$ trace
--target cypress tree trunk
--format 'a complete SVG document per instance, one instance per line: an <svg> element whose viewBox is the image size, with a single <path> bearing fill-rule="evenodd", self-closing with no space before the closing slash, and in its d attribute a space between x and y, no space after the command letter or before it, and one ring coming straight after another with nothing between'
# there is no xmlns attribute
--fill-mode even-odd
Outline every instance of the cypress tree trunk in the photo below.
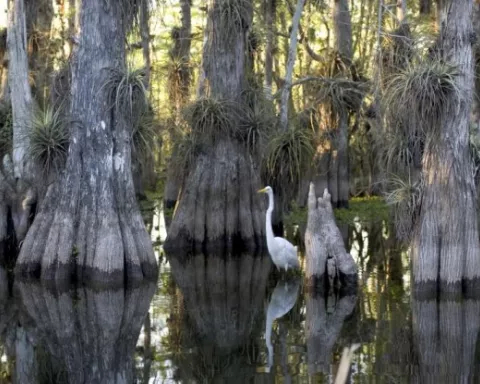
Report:
<svg viewBox="0 0 480 384"><path fill-rule="evenodd" d="M451 103L451 108L444 113L438 135L427 142L423 157L423 175L425 186L419 216L412 243L413 275L417 289L436 289L438 282L441 290L454 291L462 289L462 279L467 288L472 284L480 282L480 252L477 221L475 188L469 146L469 120L472 102L473 74L472 49L472 1L468 0L442 1L442 26L440 44L443 59L456 66L460 74L456 79L460 100Z"/></svg>
<svg viewBox="0 0 480 384"><path fill-rule="evenodd" d="M264 0L265 16L265 20L267 31L265 53L265 78L264 85L267 98L272 99L273 70L273 55L275 43L275 22L276 16L277 0Z"/></svg>
<svg viewBox="0 0 480 384"><path fill-rule="evenodd" d="M53 53L50 49L52 24L54 13L53 5L51 0L24 0L27 8L26 17L27 31L29 46L29 66L34 79L32 83L32 92L37 101L45 100L46 90L49 84L48 76L53 70Z"/></svg>
<svg viewBox="0 0 480 384"><path fill-rule="evenodd" d="M294 65L297 53L297 46L298 40L297 35L305 1L306 0L298 0L297 3L292 21L292 26L290 36L290 43L288 49L287 65L285 79L281 95L280 113L279 120L279 126L281 131L286 131L288 128L288 112L291 93L291 87Z"/></svg>
<svg viewBox="0 0 480 384"><path fill-rule="evenodd" d="M173 79L169 79L170 84L169 87L170 92L169 97L173 110L175 121L175 128L170 130L170 137L172 142L175 143L180 139L174 130L181 124L181 111L188 99L191 79L190 72L191 27L191 0L181 0L181 27L172 29L172 36L174 43L173 47L170 53L171 59L176 61L179 64L177 76ZM176 204L184 177L185 170L170 164L167 173L164 195L164 207L167 211L165 218L168 229L171 221L171 214L168 212L173 210ZM174 159L178 156L178 150L175 146L171 158Z"/></svg>
<svg viewBox="0 0 480 384"><path fill-rule="evenodd" d="M28 228L29 220L36 194L32 185L32 165L28 157L29 143L29 131L31 124L34 104L28 78L29 72L26 40L26 8L23 0L10 1L9 12L9 22L7 32L7 42L9 61L8 78L12 108L13 128L13 135L11 163L11 167L7 167L5 174L0 187L3 191L4 203L4 213L10 211L13 221L15 234L17 242L22 241L26 234ZM2 215L0 219L6 223L8 215ZM6 231L0 231L5 235ZM0 227L5 227L4 223ZM0 241L4 239L0 236Z"/></svg>
<svg viewBox="0 0 480 384"><path fill-rule="evenodd" d="M231 246L235 240L239 240L249 247L253 247L264 242L264 225L262 200L256 191L260 185L259 175L254 166L254 161L243 142L235 138L233 132L215 132L215 138L203 138L209 140L208 145L204 145L201 152L195 159L184 182L176 211L171 224L165 244L165 249L196 245L200 246L206 242L211 246L227 244ZM251 24L253 8L251 0L243 0L236 2L225 2L217 0L209 0L207 27L202 66L205 78L206 96L237 105L242 102L242 93L246 85L246 36ZM231 20L225 18L226 13L242 16ZM236 9L226 10L222 7L239 7ZM204 135L214 135L208 132Z"/></svg>
<svg viewBox="0 0 480 384"><path fill-rule="evenodd" d="M349 115L347 106L343 106L340 110L336 111L338 122L337 153L336 158L338 170L337 175L338 195L337 206L341 208L348 208L349 192L349 187L348 140L349 132L348 119ZM336 48L345 65L349 70L352 63L352 33L350 13L348 0L332 0L333 17L335 28L335 42ZM335 201L335 195L332 190L333 201Z"/></svg>
<svg viewBox="0 0 480 384"><path fill-rule="evenodd" d="M425 15L429 15L431 12L432 4L432 0L419 0L420 2L420 14Z"/></svg>
<svg viewBox="0 0 480 384"><path fill-rule="evenodd" d="M136 203L131 171L131 153L130 144L131 126L127 119L117 107L110 108L112 104L105 86L111 70L125 70L125 20L120 7L109 2L90 0L83 0L80 12L80 31L79 42L72 61L71 114L72 121L70 142L66 170L59 182L50 186L39 212L23 244L15 270L17 275L39 276L44 280L67 282L75 276L78 280L101 285L123 285L125 280L132 281L156 277L156 264L150 239Z"/></svg>

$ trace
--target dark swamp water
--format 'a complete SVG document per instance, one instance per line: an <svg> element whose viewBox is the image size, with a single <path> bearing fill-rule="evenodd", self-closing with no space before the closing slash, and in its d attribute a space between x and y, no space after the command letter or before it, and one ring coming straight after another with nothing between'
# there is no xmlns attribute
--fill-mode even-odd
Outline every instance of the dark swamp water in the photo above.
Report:
<svg viewBox="0 0 480 384"><path fill-rule="evenodd" d="M268 255L243 255L225 258L220 255L198 255L194 258L165 256L159 249L160 276L157 283L126 291L96 291L80 288L67 292L53 292L38 285L8 283L7 272L0 268L0 383L317 383L334 383L343 348L358 343L351 365L348 383L480 383L480 353L478 345L480 322L480 300L413 300L410 295L410 271L406 253L389 234L383 223L344 227L344 236L359 268L359 288L322 295L306 295L301 277L276 275Z"/></svg>

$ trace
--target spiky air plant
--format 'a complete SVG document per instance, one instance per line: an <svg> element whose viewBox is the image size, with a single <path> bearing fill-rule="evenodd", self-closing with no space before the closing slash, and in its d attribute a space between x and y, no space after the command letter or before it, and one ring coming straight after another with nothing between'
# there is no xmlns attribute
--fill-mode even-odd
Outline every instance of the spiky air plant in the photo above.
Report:
<svg viewBox="0 0 480 384"><path fill-rule="evenodd" d="M131 133L132 153L135 159L139 161L141 165L153 151L153 143L154 143L159 130L157 120L156 122L154 111L150 108L146 108L133 123L133 128Z"/></svg>
<svg viewBox="0 0 480 384"><path fill-rule="evenodd" d="M222 137L237 137L241 134L239 124L240 116L240 111L239 104L232 101L210 97L202 97L184 109L184 117L190 127L192 134L196 135L198 139L205 140L209 142L215 141Z"/></svg>
<svg viewBox="0 0 480 384"><path fill-rule="evenodd" d="M282 180L286 180L293 185L296 185L303 172L311 162L315 151L314 140L314 134L313 130L302 127L297 124L286 131L277 133L270 141L265 161L267 174L272 178Z"/></svg>
<svg viewBox="0 0 480 384"><path fill-rule="evenodd" d="M215 11L217 12L218 18L222 24L222 30L227 33L227 38L239 32L237 31L243 29L250 25L250 21L253 14L253 7L252 0L217 0Z"/></svg>
<svg viewBox="0 0 480 384"><path fill-rule="evenodd" d="M387 116L392 123L397 122L403 125L413 135L419 130L423 130L425 134L434 132L445 114L453 111L458 102L460 96L455 81L459 73L456 67L440 60L432 60L428 59L415 64L411 64L404 70L392 76L387 83L385 105L387 105Z"/></svg>
<svg viewBox="0 0 480 384"><path fill-rule="evenodd" d="M68 121L62 112L61 108L54 108L50 105L43 108L36 107L33 114L32 125L29 134L29 153L34 164L38 164L42 168L44 172L48 173L52 170L57 171L64 165L67 155L69 143L69 138Z"/></svg>
<svg viewBox="0 0 480 384"><path fill-rule="evenodd" d="M325 78L324 80L318 83L317 90L317 94L316 98L319 103L328 104L336 111L346 107L351 110L356 111L360 109L362 102L367 90L367 84L360 82L358 82L343 78Z"/></svg>
<svg viewBox="0 0 480 384"><path fill-rule="evenodd" d="M419 178L416 182L412 182L410 178L402 178L397 176L389 177L389 188L390 192L386 194L385 199L388 205L390 205L393 209L397 237L401 240L408 242L411 237L421 204L423 194L424 186L423 178Z"/></svg>
<svg viewBox="0 0 480 384"><path fill-rule="evenodd" d="M101 89L106 91L111 104L111 108L115 107L117 111L121 111L126 117L133 121L140 116L145 110L148 104L148 94L145 79L145 72L144 68L134 69L129 68L122 70L115 68L107 68L108 73L106 80Z"/></svg>
<svg viewBox="0 0 480 384"><path fill-rule="evenodd" d="M245 143L250 152L256 155L262 155L264 151L266 143L273 132L276 118L275 113L275 109L273 103L265 98L264 94L259 89L249 89L243 93L244 106L240 109L242 110L239 128L239 136Z"/></svg>

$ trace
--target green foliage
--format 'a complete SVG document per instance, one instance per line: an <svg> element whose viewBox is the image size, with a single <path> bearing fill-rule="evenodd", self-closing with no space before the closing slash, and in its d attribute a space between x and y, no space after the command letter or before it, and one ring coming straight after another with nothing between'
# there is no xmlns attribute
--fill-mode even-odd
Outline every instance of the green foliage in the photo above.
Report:
<svg viewBox="0 0 480 384"><path fill-rule="evenodd" d="M162 69L167 72L167 84L169 99L175 103L183 104L188 97L188 91L185 87L189 82L191 75L192 69L187 59L182 57L177 57L170 55L168 62Z"/></svg>
<svg viewBox="0 0 480 384"><path fill-rule="evenodd" d="M413 182L410 180L405 180L397 176L396 176L389 180L390 184L389 190L391 191L386 195L386 201L388 205L393 207L394 218L397 236L400 240L408 241L412 234L415 221L417 217L423 194L424 185L423 183L423 179Z"/></svg>
<svg viewBox="0 0 480 384"><path fill-rule="evenodd" d="M1 104L0 107L0 160L7 154L11 153L12 149L13 131L13 122L11 106L9 105Z"/></svg>
<svg viewBox="0 0 480 384"><path fill-rule="evenodd" d="M390 221L390 216L388 207L383 198L375 196L371 197L360 197L354 198L349 201L349 209L335 209L334 211L337 222L345 224L352 224L359 221L362 224L378 223L384 221Z"/></svg>
<svg viewBox="0 0 480 384"><path fill-rule="evenodd" d="M67 155L69 140L69 133L67 125L68 121L64 117L60 108L55 109L49 105L43 108L36 107L33 114L31 130L29 132L29 153L34 163L40 165L47 174L52 169L57 170L64 165Z"/></svg>
<svg viewBox="0 0 480 384"><path fill-rule="evenodd" d="M394 169L398 171L403 167L407 167L413 163L415 154L421 152L421 146L425 139L423 132L415 132L409 133L399 129L397 130L391 130L387 132L382 136L379 135L375 137L376 145L383 158L383 162L386 166L388 170Z"/></svg>
<svg viewBox="0 0 480 384"><path fill-rule="evenodd" d="M390 215L389 208L384 199L374 196L376 197L370 197L354 198L349 201L349 209L334 209L334 213L338 224L349 224L351 225L357 222L364 224L376 223L390 220ZM285 218L285 224L287 227L297 225L302 228L306 228L308 211L306 207L300 208L296 204L292 204L291 210Z"/></svg>
<svg viewBox="0 0 480 384"><path fill-rule="evenodd" d="M382 69L385 74L390 74L398 72L398 71L406 68L412 61L414 54L414 43L411 32L410 27L408 23L403 23L400 27L391 33L385 33L383 37L381 55L382 53Z"/></svg>
<svg viewBox="0 0 480 384"><path fill-rule="evenodd" d="M346 107L352 111L356 111L360 109L364 97L367 90L366 83L358 82L343 78L326 78L319 83L317 97L318 102L323 103L327 103L331 105L334 111L338 111Z"/></svg>
<svg viewBox="0 0 480 384"><path fill-rule="evenodd" d="M187 107L184 111L184 117L190 127L192 132L198 138L215 140L222 137L233 137L238 136L239 132L240 109L238 104L228 100L209 97L204 97L199 99Z"/></svg>
<svg viewBox="0 0 480 384"><path fill-rule="evenodd" d="M457 67L441 61L428 59L414 65L410 65L404 70L392 76L387 84L385 105L388 105L389 121L405 125L412 132L419 130L431 131L436 129L444 113L452 113L460 98L459 91L456 84L456 78L459 74Z"/></svg>
<svg viewBox="0 0 480 384"><path fill-rule="evenodd" d="M191 165L198 154L200 150L200 147L197 136L189 132L182 136L176 145L173 151L171 162L171 166L173 166L180 171L184 171L190 168Z"/></svg>
<svg viewBox="0 0 480 384"><path fill-rule="evenodd" d="M270 179L284 182L288 182L289 184L296 185L303 172L311 163L315 151L314 142L314 134L313 130L300 127L296 125L284 132L278 132L271 139L267 152L266 161L266 169Z"/></svg>
<svg viewBox="0 0 480 384"><path fill-rule="evenodd" d="M107 68L108 73L106 80L102 87L107 92L109 100L111 104L111 108L115 107L117 111L119 111L132 122L142 114L148 104L148 94L145 81L145 71L143 68L139 69L129 69L123 70L116 68Z"/></svg>
<svg viewBox="0 0 480 384"><path fill-rule="evenodd" d="M244 92L245 104L242 109L241 117L239 127L239 134L244 141L251 152L260 151L261 153L264 148L264 144L268 141L268 137L272 134L276 119L275 110L272 102L266 100L261 92L255 89Z"/></svg>
<svg viewBox="0 0 480 384"><path fill-rule="evenodd" d="M225 32L227 37L236 33L243 28L249 27L252 14L253 16L252 0L218 0L216 2L218 15L216 19L220 21L221 23L222 32Z"/></svg>
<svg viewBox="0 0 480 384"><path fill-rule="evenodd" d="M145 160L145 156L153 152L153 145L157 132L158 125L155 119L154 112L149 108L142 112L140 116L133 122L132 137L132 151L135 156L135 159L141 162Z"/></svg>

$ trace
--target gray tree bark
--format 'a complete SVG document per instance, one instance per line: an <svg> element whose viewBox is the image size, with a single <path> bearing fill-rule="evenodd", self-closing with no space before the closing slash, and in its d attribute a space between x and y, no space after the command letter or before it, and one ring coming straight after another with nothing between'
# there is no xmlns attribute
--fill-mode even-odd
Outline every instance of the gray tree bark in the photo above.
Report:
<svg viewBox="0 0 480 384"><path fill-rule="evenodd" d="M27 155L29 143L28 138L29 127L31 126L31 121L33 109L33 102L32 95L28 79L29 71L28 65L26 25L26 17L24 0L16 0L10 2L9 11L9 24L7 32L7 41L9 60L9 84L12 104L13 124L13 158L14 174L16 178L23 178L27 173Z"/></svg>
<svg viewBox="0 0 480 384"><path fill-rule="evenodd" d="M288 52L286 73L281 95L280 113L279 120L279 127L281 131L286 131L288 128L288 111L294 65L297 53L297 48L298 38L297 38L300 21L302 14L305 0L298 0L292 22L292 26L290 36L290 42Z"/></svg>
<svg viewBox="0 0 480 384"><path fill-rule="evenodd" d="M12 157L10 163L12 167L3 168L4 173L1 177L2 182L0 187L3 191L3 196L6 200L2 203L11 211L14 224L14 230L17 242L21 242L27 233L32 204L36 198L36 193L32 185L33 177L33 168L28 156L29 144L29 132L31 125L34 103L28 78L29 72L27 49L27 35L26 8L23 0L10 1L7 34L7 44L9 61L8 80L12 107L13 127ZM7 215L2 215L0 219L6 223ZM5 235L7 231L0 231ZM0 241L5 238L0 237Z"/></svg>
<svg viewBox="0 0 480 384"><path fill-rule="evenodd" d="M273 55L275 43L275 22L276 16L277 0L264 0L265 16L265 20L267 31L265 53L265 77L264 86L266 94L268 99L272 99L273 71Z"/></svg>
<svg viewBox="0 0 480 384"><path fill-rule="evenodd" d="M331 279L338 277L343 284L355 282L357 270L356 265L351 255L347 253L341 233L335 222L330 196L326 188L323 197L316 199L314 183L311 183L308 198L308 213L307 226L305 234L306 262L306 286L312 289L316 289L318 283L328 274ZM327 265L329 258L335 265L331 270L327 271Z"/></svg>
<svg viewBox="0 0 480 384"><path fill-rule="evenodd" d="M263 202L256 191L260 185L259 173L255 167L254 160L243 143L233 137L230 132L223 136L217 137L197 156L185 179L175 214L173 218L165 244L166 249L200 246L205 243L210 246L225 245L231 247L236 239L248 247L255 247L264 244L264 227ZM206 83L207 96L240 104L242 93L246 85L246 39L253 15L252 0L242 0L238 5L242 10L242 20L236 20L234 26L222 20L222 6L232 6L218 0L211 0L209 4L206 37L203 55L203 67Z"/></svg>
<svg viewBox="0 0 480 384"><path fill-rule="evenodd" d="M336 112L338 121L337 152L338 180L337 178L338 188L338 195L337 206L341 208L348 208L349 192L350 192L349 183L349 157L348 150L349 128L349 115L347 106L345 106ZM352 33L351 20L348 0L332 0L332 8L335 31L335 47L346 67L350 69L352 62Z"/></svg>
<svg viewBox="0 0 480 384"><path fill-rule="evenodd" d="M191 28L191 0L181 0L180 4L181 8L181 26L172 30L172 35L174 43L170 53L173 60L180 62L179 75L180 89L174 90L177 85L173 84L169 85L172 92L169 97L174 109L175 125L178 126L170 130L170 137L173 143L178 142L179 138L175 130L181 123L181 111L188 99L191 80L190 71ZM177 202L183 180L185 176L185 170L170 164L167 170L167 177L165 185L164 198L164 207L167 212L165 217L167 228L170 226L172 215L168 212L172 212ZM178 154L177 148L174 147L171 159L175 159Z"/></svg>
<svg viewBox="0 0 480 384"><path fill-rule="evenodd" d="M72 122L69 150L65 173L59 182L51 185L21 249L15 270L18 276L39 276L43 280L54 281L59 284L70 281L74 276L80 281L101 285L123 285L125 279L130 282L157 277L156 263L151 242L136 202L131 172L130 123L118 108L109 108L111 102L103 86L109 77L109 69L123 70L125 66L125 26L121 8L109 3L92 0L83 0L80 12L80 32L78 48L72 61L71 114Z"/></svg>
<svg viewBox="0 0 480 384"><path fill-rule="evenodd" d="M45 101L49 84L49 75L53 70L53 54L51 50L51 41L50 39L54 14L53 4L51 0L25 0L26 9L26 23L28 39L29 62L30 72L34 80L32 83L32 93L37 101Z"/></svg>
<svg viewBox="0 0 480 384"><path fill-rule="evenodd" d="M439 127L439 134L427 141L422 162L423 166L422 177L426 180L419 216L412 243L413 276L416 290L436 290L439 283L441 290L450 291L462 290L462 280L467 288L480 282L480 251L478 235L476 196L469 146L469 120L472 102L473 75L472 46L471 36L473 31L471 19L472 11L472 0L459 0L457 1L444 1L442 5L442 26L440 42L443 59L456 66L461 74L455 79L460 99L453 103L451 109L446 111Z"/></svg>

